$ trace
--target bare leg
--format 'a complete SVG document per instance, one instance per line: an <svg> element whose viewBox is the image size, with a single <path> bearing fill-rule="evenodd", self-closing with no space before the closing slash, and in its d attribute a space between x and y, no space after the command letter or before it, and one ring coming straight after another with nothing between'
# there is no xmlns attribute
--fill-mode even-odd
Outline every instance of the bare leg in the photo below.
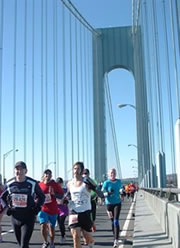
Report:
<svg viewBox="0 0 180 248"><path fill-rule="evenodd" d="M48 223L49 229L50 243L53 244L54 244L55 233L55 229L49 224Z"/></svg>
<svg viewBox="0 0 180 248"><path fill-rule="evenodd" d="M81 230L78 226L77 228L71 229L71 233L73 237L73 242L74 246L72 247L77 248L82 248L81 243Z"/></svg>
<svg viewBox="0 0 180 248"><path fill-rule="evenodd" d="M41 234L45 242L48 242L48 224L47 223L43 223L42 225L41 223Z"/></svg>
<svg viewBox="0 0 180 248"><path fill-rule="evenodd" d="M94 241L92 236L91 233L84 230L82 230L83 236L86 243L89 244L93 243Z"/></svg>

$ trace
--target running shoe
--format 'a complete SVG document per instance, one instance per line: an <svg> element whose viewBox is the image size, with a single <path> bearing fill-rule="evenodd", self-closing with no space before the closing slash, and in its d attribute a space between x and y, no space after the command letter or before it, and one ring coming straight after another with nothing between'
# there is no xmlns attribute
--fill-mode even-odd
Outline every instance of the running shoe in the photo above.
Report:
<svg viewBox="0 0 180 248"><path fill-rule="evenodd" d="M60 242L60 244L64 244L66 242L66 238L65 237L61 237Z"/></svg>
<svg viewBox="0 0 180 248"><path fill-rule="evenodd" d="M45 242L42 244L42 248L48 248L49 244L49 242Z"/></svg>
<svg viewBox="0 0 180 248"><path fill-rule="evenodd" d="M118 240L114 240L114 243L113 248L118 248Z"/></svg>
<svg viewBox="0 0 180 248"><path fill-rule="evenodd" d="M55 245L54 244L50 244L50 248L55 248Z"/></svg>

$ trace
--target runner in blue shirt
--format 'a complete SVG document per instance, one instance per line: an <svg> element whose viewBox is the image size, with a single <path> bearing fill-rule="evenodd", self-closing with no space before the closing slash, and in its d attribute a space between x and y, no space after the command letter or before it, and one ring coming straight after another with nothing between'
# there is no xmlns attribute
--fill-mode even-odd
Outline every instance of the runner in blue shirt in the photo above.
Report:
<svg viewBox="0 0 180 248"><path fill-rule="evenodd" d="M114 248L118 247L118 243L120 228L119 221L119 217L121 209L121 205L120 190L122 186L121 185L121 181L120 179L116 179L116 171L113 167L112 169L110 169L108 174L108 178L103 184L102 189L104 193L105 199L105 203L107 207L107 212L108 216L111 220L112 224L112 229L114 236Z"/></svg>

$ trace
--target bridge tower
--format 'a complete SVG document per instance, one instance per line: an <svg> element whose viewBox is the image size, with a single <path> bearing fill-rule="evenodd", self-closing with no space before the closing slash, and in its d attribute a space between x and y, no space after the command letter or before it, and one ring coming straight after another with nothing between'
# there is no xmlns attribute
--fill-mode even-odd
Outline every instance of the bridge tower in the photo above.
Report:
<svg viewBox="0 0 180 248"><path fill-rule="evenodd" d="M93 101L94 107L94 127L95 167L95 177L100 181L102 180L102 176L107 172L106 145L105 115L105 82L104 78L105 74L110 72L112 69L122 68L126 69L132 73L134 77L135 83L136 112L137 134L138 156L138 165L139 183L143 186L149 187L151 183L152 169L150 165L149 137L148 128L148 122L147 101L144 65L142 44L141 43L141 33L140 28L137 28L136 33L132 36L132 27L120 27L96 29L99 35L93 37L93 89L94 97Z"/></svg>

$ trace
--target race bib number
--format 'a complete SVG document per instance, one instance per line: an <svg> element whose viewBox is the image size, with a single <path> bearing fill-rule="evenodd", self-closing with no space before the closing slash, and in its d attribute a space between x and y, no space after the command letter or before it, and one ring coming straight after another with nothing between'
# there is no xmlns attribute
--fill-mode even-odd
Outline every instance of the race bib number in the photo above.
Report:
<svg viewBox="0 0 180 248"><path fill-rule="evenodd" d="M44 201L45 204L50 203L52 202L50 193L46 194L45 195L45 203Z"/></svg>
<svg viewBox="0 0 180 248"><path fill-rule="evenodd" d="M15 207L23 208L27 207L27 195L23 194L12 194L12 206Z"/></svg>
<svg viewBox="0 0 180 248"><path fill-rule="evenodd" d="M71 215L73 214L69 215L69 225L71 225L77 223L78 223L78 215L76 214Z"/></svg>

